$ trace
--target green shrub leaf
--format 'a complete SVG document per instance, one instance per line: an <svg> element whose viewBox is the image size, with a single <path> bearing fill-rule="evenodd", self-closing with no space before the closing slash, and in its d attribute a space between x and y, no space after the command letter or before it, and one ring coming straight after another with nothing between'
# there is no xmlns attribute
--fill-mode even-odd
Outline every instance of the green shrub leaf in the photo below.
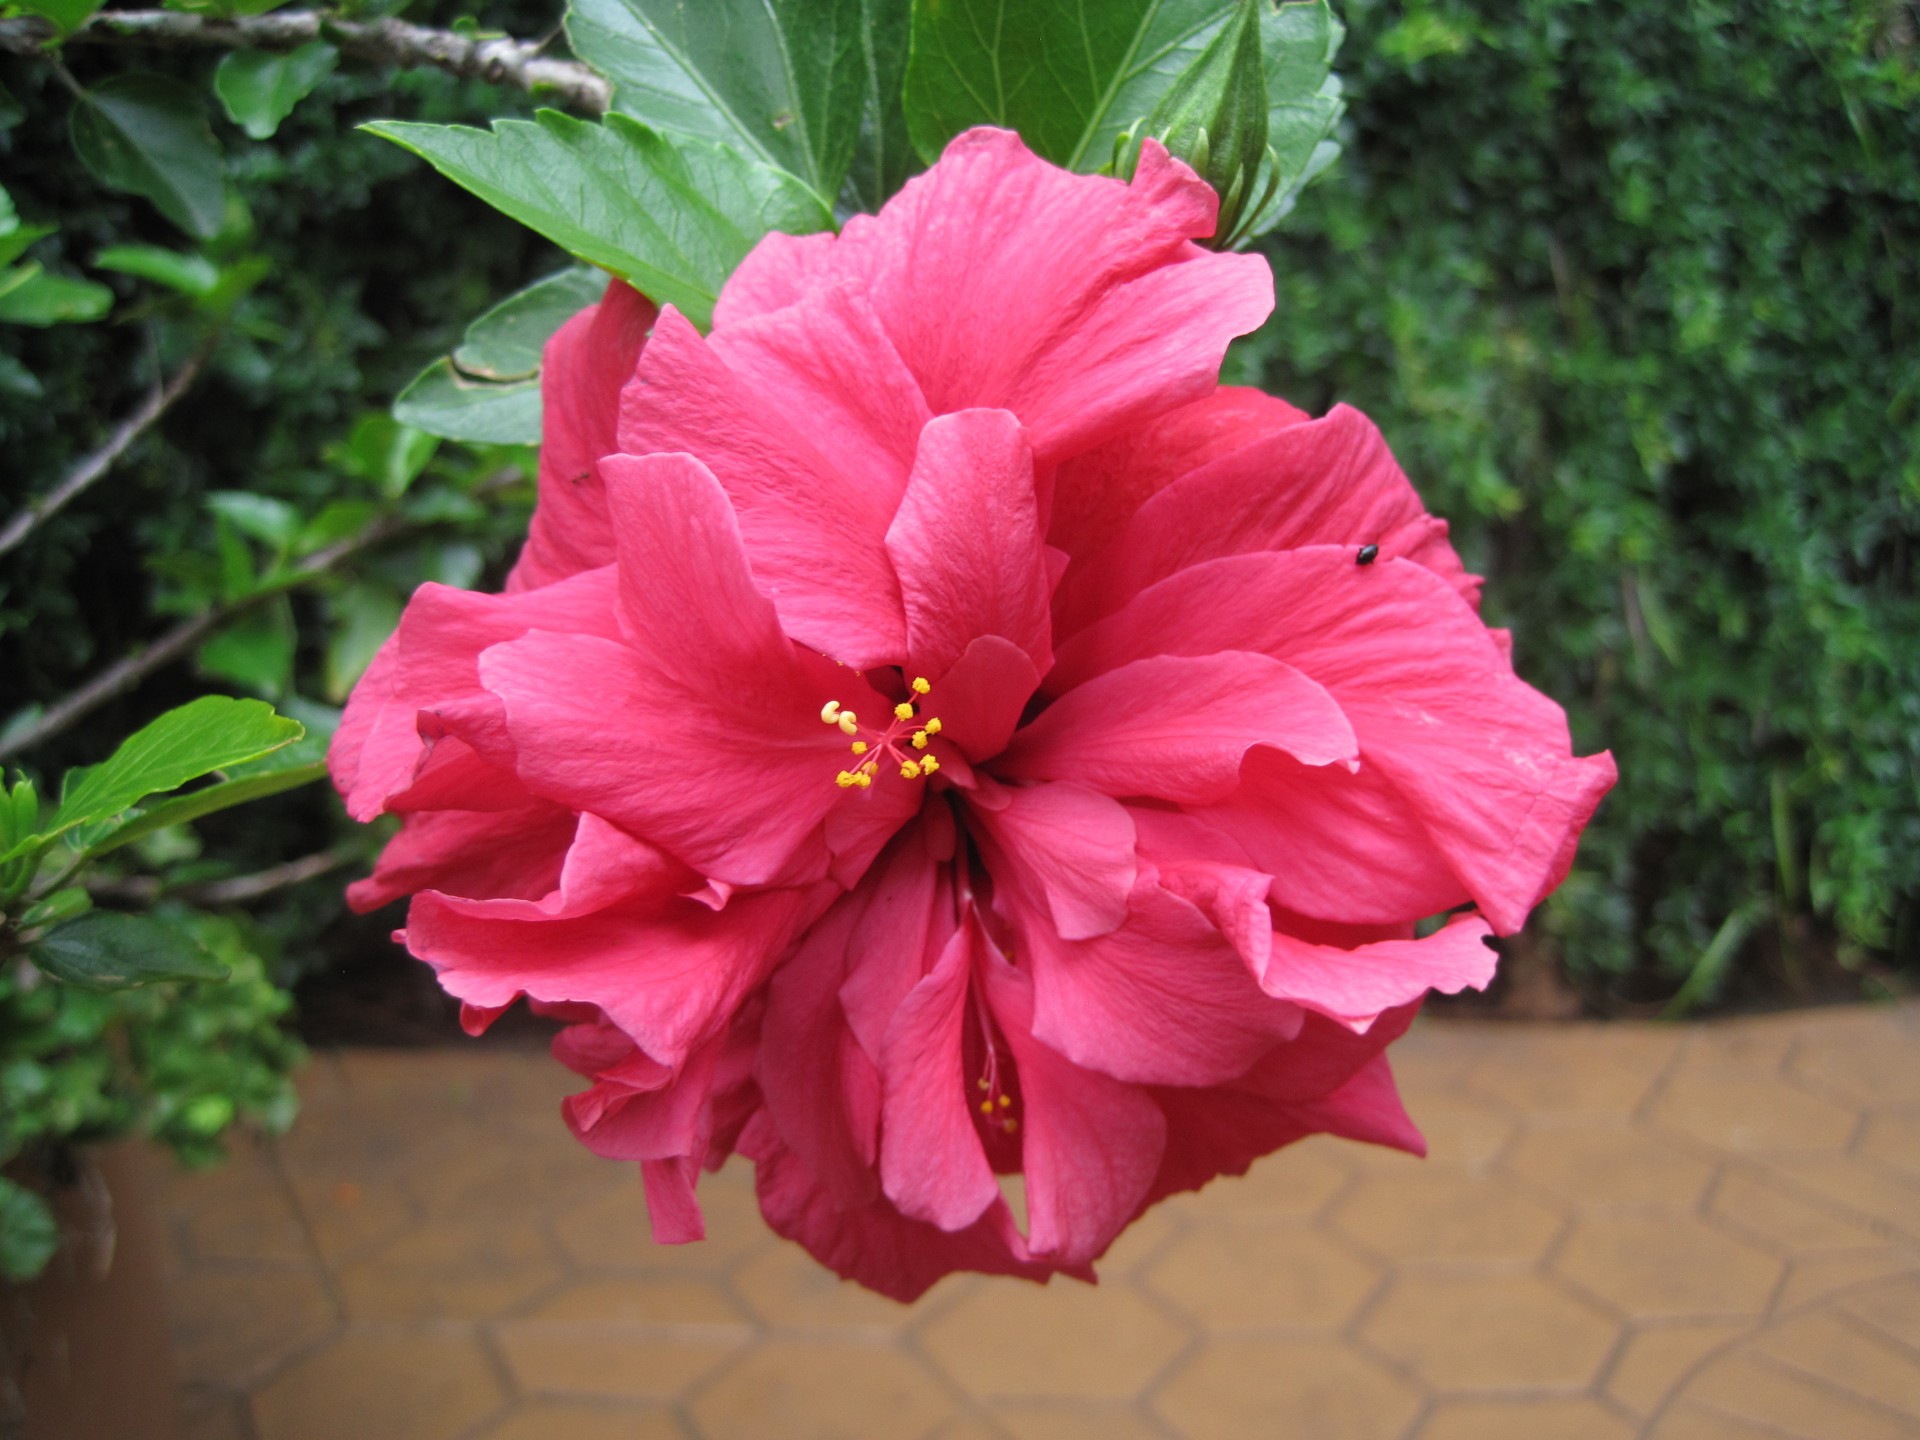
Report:
<svg viewBox="0 0 1920 1440"><path fill-rule="evenodd" d="M0 321L39 327L86 322L100 318L110 310L114 299L112 291L100 283L51 274L32 261L0 279Z"/></svg>
<svg viewBox="0 0 1920 1440"><path fill-rule="evenodd" d="M154 282L195 298L204 298L214 291L220 280L220 271L207 257L147 244L123 244L104 248L92 261L94 268L126 274Z"/></svg>
<svg viewBox="0 0 1920 1440"><path fill-rule="evenodd" d="M0 1176L0 1279L21 1285L37 1277L56 1252L58 1238L57 1226L51 1211L39 1196L11 1180Z"/></svg>
<svg viewBox="0 0 1920 1440"><path fill-rule="evenodd" d="M821 0L805 4L742 0L572 0L566 26L577 55L615 84L614 109L671 133L715 141L803 178L824 202L835 197L852 161L866 99L866 59L862 44L862 0Z"/></svg>
<svg viewBox="0 0 1920 1440"><path fill-rule="evenodd" d="M538 379L503 382L472 379L458 372L449 359L442 359L426 367L402 392L393 405L394 418L436 436L473 443L496 444L538 444L541 436L541 399Z"/></svg>
<svg viewBox="0 0 1920 1440"><path fill-rule="evenodd" d="M296 105L317 87L337 67L338 51L324 40L312 40L283 55L254 49L229 52L215 70L214 87L229 117L254 140L269 140Z"/></svg>
<svg viewBox="0 0 1920 1440"><path fill-rule="evenodd" d="M467 327L464 342L451 357L461 372L477 378L500 381L529 379L539 375L545 343L568 318L600 300L606 288L606 276L589 268L573 267L539 281L492 307Z"/></svg>
<svg viewBox="0 0 1920 1440"><path fill-rule="evenodd" d="M113 77L88 91L74 108L69 126L75 150L85 167L107 186L143 196L185 232L206 240L220 231L225 209L224 162L207 124L199 94L182 82L161 75L137 72Z"/></svg>
<svg viewBox="0 0 1920 1440"><path fill-rule="evenodd" d="M29 959L45 973L66 983L93 990L113 990L163 981L224 979L229 971L180 932L147 916L95 910L53 930L29 947Z"/></svg>
<svg viewBox="0 0 1920 1440"><path fill-rule="evenodd" d="M793 176L718 144L692 140L675 141L620 114L599 125L543 110L534 122L497 120L492 129L377 121L366 128L419 154L443 174L577 256L621 276L658 303L671 303L702 327L709 323L718 289L755 242L772 229L801 233L831 227L831 216L817 196Z"/></svg>

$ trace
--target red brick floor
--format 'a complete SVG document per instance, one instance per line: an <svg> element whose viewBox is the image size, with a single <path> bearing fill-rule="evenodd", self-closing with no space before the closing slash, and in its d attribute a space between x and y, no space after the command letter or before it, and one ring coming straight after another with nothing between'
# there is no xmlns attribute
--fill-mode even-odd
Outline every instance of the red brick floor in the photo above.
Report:
<svg viewBox="0 0 1920 1440"><path fill-rule="evenodd" d="M188 1388L187 1440L614 1440L1545 1440L1920 1440L1920 1005L1813 1012L1685 1027L1421 1024L1395 1052L1409 1106L1433 1146L1429 1161L1315 1140L1153 1212L1120 1241L1097 1288L951 1278L910 1308L845 1285L764 1229L738 1163L702 1187L713 1239L677 1250L651 1247L633 1170L591 1159L570 1140L555 1114L570 1077L536 1053L343 1051L318 1057L305 1078L306 1112L290 1137L169 1187L174 1327Z"/></svg>

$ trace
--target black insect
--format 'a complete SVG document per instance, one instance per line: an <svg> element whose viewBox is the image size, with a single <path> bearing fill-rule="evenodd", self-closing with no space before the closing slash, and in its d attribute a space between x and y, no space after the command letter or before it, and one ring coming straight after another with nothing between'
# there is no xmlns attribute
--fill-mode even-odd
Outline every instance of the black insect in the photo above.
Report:
<svg viewBox="0 0 1920 1440"><path fill-rule="evenodd" d="M1378 557L1380 547L1376 544L1368 544L1359 548L1355 557L1356 564L1363 566L1370 565Z"/></svg>

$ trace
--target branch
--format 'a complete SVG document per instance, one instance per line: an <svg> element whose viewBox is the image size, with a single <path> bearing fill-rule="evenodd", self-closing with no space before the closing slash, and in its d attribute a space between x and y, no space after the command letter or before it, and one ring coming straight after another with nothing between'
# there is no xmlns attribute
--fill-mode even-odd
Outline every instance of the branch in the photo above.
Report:
<svg viewBox="0 0 1920 1440"><path fill-rule="evenodd" d="M396 515L374 520L365 530L311 555L257 591L182 622L146 646L114 663L46 710L38 720L0 742L0 761L32 748L70 727L86 714L183 655L223 625L269 599L317 580L348 558L372 546L439 522L411 522ZM505 471L476 487L471 493L479 499L519 480L518 471Z"/></svg>
<svg viewBox="0 0 1920 1440"><path fill-rule="evenodd" d="M540 44L503 37L479 39L388 18L371 21L346 20L319 10L292 10L230 19L162 10L101 10L60 43L174 45L285 51L322 38L357 59L406 67L429 67L545 95L592 115L604 114L612 103L610 83L580 62L542 57ZM58 37L54 26L39 18L0 19L0 50L33 54Z"/></svg>
<svg viewBox="0 0 1920 1440"><path fill-rule="evenodd" d="M28 503L0 532L0 557L17 547L35 529L101 478L143 432L152 426L190 386L212 350L212 337L168 381L155 387L139 407L119 423L103 446L85 457L70 473L40 500Z"/></svg>
<svg viewBox="0 0 1920 1440"><path fill-rule="evenodd" d="M214 909L244 903L317 877L359 859L357 850L337 847L245 875L169 889L157 877L141 876L87 882L87 890L96 897L148 905L165 895Z"/></svg>

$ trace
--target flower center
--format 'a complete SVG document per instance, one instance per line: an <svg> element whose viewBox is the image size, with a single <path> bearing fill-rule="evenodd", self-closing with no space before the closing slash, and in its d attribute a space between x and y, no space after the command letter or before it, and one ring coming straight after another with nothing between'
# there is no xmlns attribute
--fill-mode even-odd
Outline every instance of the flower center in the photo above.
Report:
<svg viewBox="0 0 1920 1440"><path fill-rule="evenodd" d="M852 768L839 771L835 782L842 788L869 789L882 761L897 765L902 779L923 779L939 771L939 761L928 749L930 738L940 733L942 723L938 717L923 717L917 700L931 692L931 684L924 676L913 679L910 688L915 698L894 705L890 724L882 731L862 725L855 712L843 708L837 700L830 700L820 711L820 719L852 737L850 749L857 758Z"/></svg>

